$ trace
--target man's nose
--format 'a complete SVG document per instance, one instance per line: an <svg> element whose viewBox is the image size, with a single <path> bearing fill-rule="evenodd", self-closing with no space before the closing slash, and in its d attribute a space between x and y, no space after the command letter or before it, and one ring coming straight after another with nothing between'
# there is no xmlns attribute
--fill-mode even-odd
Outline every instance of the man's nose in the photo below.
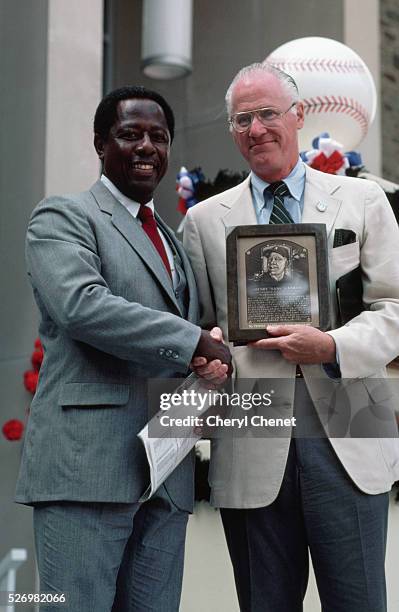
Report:
<svg viewBox="0 0 399 612"><path fill-rule="evenodd" d="M136 148L137 150L145 152L152 152L154 149L154 145L148 132L144 132L143 136L141 140L138 144Z"/></svg>
<svg viewBox="0 0 399 612"><path fill-rule="evenodd" d="M255 114L252 120L252 122L248 132L250 136L255 137L259 135L264 134L267 130L266 126L261 122L256 114Z"/></svg>

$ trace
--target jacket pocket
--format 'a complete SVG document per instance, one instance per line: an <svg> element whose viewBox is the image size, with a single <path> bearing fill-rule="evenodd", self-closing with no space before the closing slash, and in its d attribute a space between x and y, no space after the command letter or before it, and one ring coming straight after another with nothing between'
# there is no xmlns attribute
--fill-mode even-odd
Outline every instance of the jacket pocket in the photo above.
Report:
<svg viewBox="0 0 399 612"><path fill-rule="evenodd" d="M114 383L69 382L62 385L58 403L62 406L94 406L117 405L124 405L128 403L130 392L130 388L128 384Z"/></svg>

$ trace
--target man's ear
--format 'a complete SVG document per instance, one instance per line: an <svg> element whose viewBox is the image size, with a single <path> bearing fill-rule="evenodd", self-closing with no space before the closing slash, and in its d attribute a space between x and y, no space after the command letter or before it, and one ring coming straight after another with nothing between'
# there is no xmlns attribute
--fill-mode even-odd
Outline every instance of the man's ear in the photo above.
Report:
<svg viewBox="0 0 399 612"><path fill-rule="evenodd" d="M102 137L97 133L95 133L94 136L94 146L96 150L98 156L101 161L103 161L104 157L104 142Z"/></svg>
<svg viewBox="0 0 399 612"><path fill-rule="evenodd" d="M302 101L298 101L296 106L297 116L297 128L298 130L302 128L304 124L304 115L305 115L303 102Z"/></svg>

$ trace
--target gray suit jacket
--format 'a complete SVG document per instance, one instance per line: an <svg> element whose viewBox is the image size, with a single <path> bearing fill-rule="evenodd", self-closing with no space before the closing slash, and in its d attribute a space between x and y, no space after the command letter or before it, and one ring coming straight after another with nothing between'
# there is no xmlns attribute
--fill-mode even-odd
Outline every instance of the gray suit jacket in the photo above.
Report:
<svg viewBox="0 0 399 612"><path fill-rule="evenodd" d="M325 223L327 232L330 280L331 311L330 316L332 335L338 348L343 379L359 379L354 391L370 398L377 406L380 401L398 402L394 397L381 397L381 389L376 379L386 376L385 365L399 354L399 230L390 206L382 190L371 181L325 174L307 167L302 223ZM221 326L227 339L226 231L233 226L257 224L248 178L241 184L190 209L186 219L184 242L195 272L200 300L202 327ZM220 506L242 508L265 506L276 499L284 473L290 438L213 439L210 472L213 504ZM399 478L399 441L396 437L376 438L336 438L330 440L341 463L356 485L366 493L377 494L389 489L393 481ZM232 348L236 375L242 379L259 378L284 379L286 416L292 416L294 397L295 365L285 360L279 351L266 351L242 346ZM366 310L342 327L338 327L335 285L337 278L358 267L362 269L363 299ZM331 399L328 395L333 388L321 364L302 366L307 388L317 409L321 412ZM350 229L356 234L357 241L333 249L334 234L337 228ZM389 423L392 436L398 433L393 415Z"/></svg>
<svg viewBox="0 0 399 612"><path fill-rule="evenodd" d="M99 180L89 191L75 195L49 198L41 202L34 211L28 229L26 250L28 271L41 316L40 333L45 352L37 391L31 407L18 483L16 501L24 503L57 500L136 502L146 486L148 476L145 455L136 434L147 423L147 378L179 376L185 374L199 338L198 307L194 278L185 253L169 228L158 218L174 252L177 269L181 269L180 282L174 291L167 272L153 245L138 223ZM166 487L173 501L181 508L191 510L193 502L193 474L192 457L188 457L167 480Z"/></svg>

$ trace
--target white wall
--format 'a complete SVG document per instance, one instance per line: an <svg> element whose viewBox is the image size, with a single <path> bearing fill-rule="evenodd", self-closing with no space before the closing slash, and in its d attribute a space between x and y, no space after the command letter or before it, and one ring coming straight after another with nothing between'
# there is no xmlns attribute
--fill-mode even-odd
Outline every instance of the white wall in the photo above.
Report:
<svg viewBox="0 0 399 612"><path fill-rule="evenodd" d="M49 2L46 102L47 106L46 123L45 195L68 193L85 190L98 178L99 166L93 145L93 129L92 124L95 110L102 95L102 74L103 0L57 0Z"/></svg>

